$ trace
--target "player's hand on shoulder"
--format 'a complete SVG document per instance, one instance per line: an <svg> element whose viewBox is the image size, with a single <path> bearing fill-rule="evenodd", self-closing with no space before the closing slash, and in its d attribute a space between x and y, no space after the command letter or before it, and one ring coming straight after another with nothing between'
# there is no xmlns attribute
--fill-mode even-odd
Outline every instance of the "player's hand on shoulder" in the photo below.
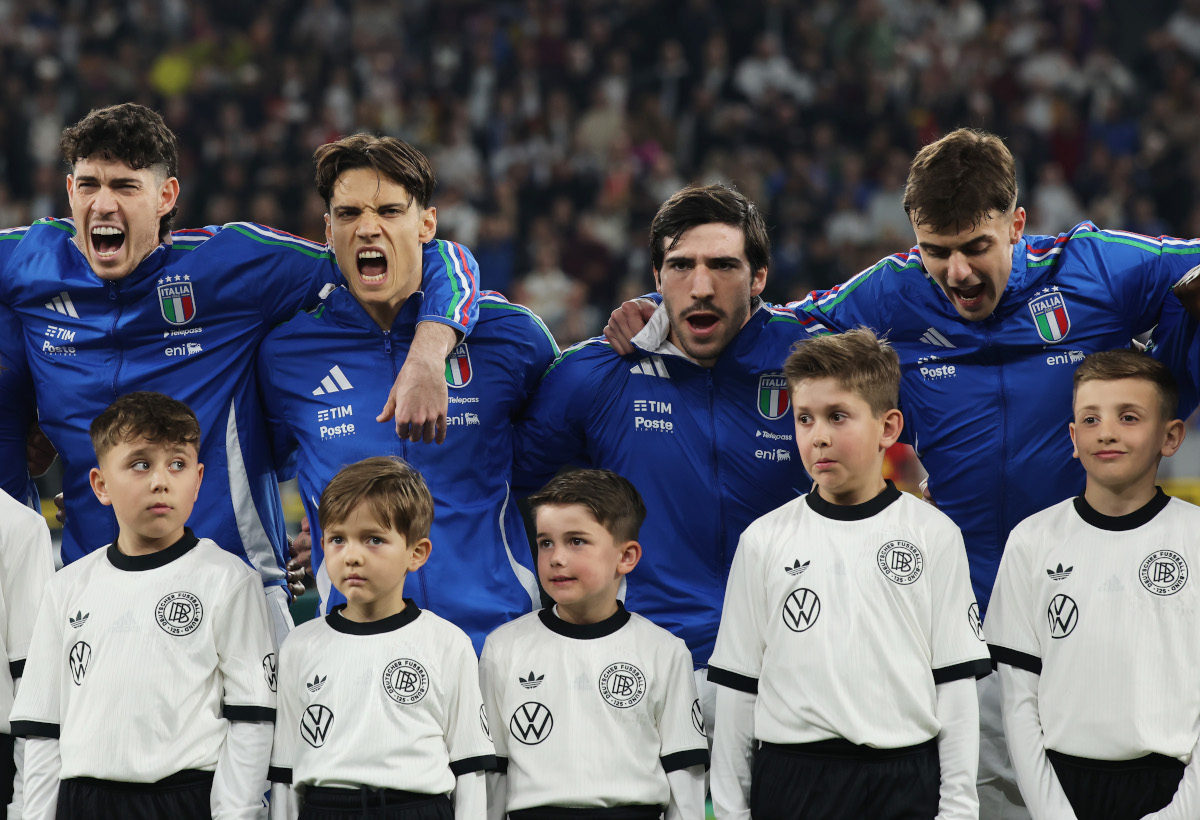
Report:
<svg viewBox="0 0 1200 820"><path fill-rule="evenodd" d="M49 469L57 455L56 449L36 423L31 425L27 435L26 446L27 467L31 476L40 477Z"/></svg>
<svg viewBox="0 0 1200 820"><path fill-rule="evenodd" d="M1200 320L1200 264L1187 272L1173 287L1173 291L1187 312L1194 318Z"/></svg>
<svg viewBox="0 0 1200 820"><path fill-rule="evenodd" d="M605 336L617 353L621 355L628 355L635 352L630 340L643 329L657 308L654 302L643 299L635 299L623 303L610 314L610 318L603 331Z"/></svg>
<svg viewBox="0 0 1200 820"><path fill-rule="evenodd" d="M60 492L54 497L53 502L56 508L55 517L57 521L61 524L65 523L66 514L64 494Z"/></svg>

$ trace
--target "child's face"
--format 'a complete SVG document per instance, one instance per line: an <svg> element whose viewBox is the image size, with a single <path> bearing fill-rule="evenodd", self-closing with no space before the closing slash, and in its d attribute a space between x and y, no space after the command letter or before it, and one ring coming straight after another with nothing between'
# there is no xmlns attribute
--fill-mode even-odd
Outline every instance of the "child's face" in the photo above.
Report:
<svg viewBox="0 0 1200 820"><path fill-rule="evenodd" d="M1079 458L1088 475L1088 480L1117 493L1134 486L1153 485L1161 457L1172 455L1182 442L1182 421L1163 419L1160 393L1152 382L1144 379L1093 380L1082 383L1075 392L1073 419L1070 430L1075 456Z"/></svg>
<svg viewBox="0 0 1200 820"><path fill-rule="evenodd" d="M326 567L333 586L347 598L347 615L376 619L401 612L403 608L403 587L406 574L419 568L427 559L432 545L427 537L410 545L405 536L390 525L383 525L376 518L366 503L359 503L346 520L329 525L321 535Z"/></svg>
<svg viewBox="0 0 1200 820"><path fill-rule="evenodd" d="M881 472L883 453L898 437L902 423L898 410L889 410L877 419L865 400L855 392L845 389L832 377L800 381L792 391L797 446L805 469L820 488L820 494L825 500L838 504L857 504L872 499L884 486Z"/></svg>
<svg viewBox="0 0 1200 820"><path fill-rule="evenodd" d="M169 546L181 537L197 497L203 474L196 447L191 444L162 444L138 438L117 443L99 458L99 467L91 469L90 480L94 493L102 504L112 506L119 524L119 542L124 549L138 551Z"/></svg>
<svg viewBox="0 0 1200 820"><path fill-rule="evenodd" d="M616 613L616 598L622 577L630 571L640 557L640 548L636 542L618 543L607 529L597 521L586 507L576 504L540 506L536 512L536 537L538 572L543 587L559 606L559 616L574 623L594 623Z"/></svg>

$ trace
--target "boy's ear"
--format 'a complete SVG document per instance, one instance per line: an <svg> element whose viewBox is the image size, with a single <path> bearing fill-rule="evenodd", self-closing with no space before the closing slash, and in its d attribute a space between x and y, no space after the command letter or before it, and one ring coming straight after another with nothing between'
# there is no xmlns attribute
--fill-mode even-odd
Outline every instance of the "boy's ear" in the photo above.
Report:
<svg viewBox="0 0 1200 820"><path fill-rule="evenodd" d="M897 442L899 438L904 425L903 416L899 409L894 408L884 412L882 419L883 423L883 434L881 440L881 449L885 450L889 448Z"/></svg>
<svg viewBox="0 0 1200 820"><path fill-rule="evenodd" d="M89 473L89 482L94 493L101 504L107 506L111 506L111 499L108 493L102 471L97 467L93 467Z"/></svg>
<svg viewBox="0 0 1200 820"><path fill-rule="evenodd" d="M626 542L618 547L621 551L621 555L617 567L617 573L620 575L626 575L634 569L640 560L642 553L642 549L639 542L632 540Z"/></svg>
<svg viewBox="0 0 1200 820"><path fill-rule="evenodd" d="M1162 457L1169 457L1174 455L1178 450L1182 444L1186 434L1186 427L1184 422L1179 419L1175 419L1167 423L1165 438L1161 453Z"/></svg>
<svg viewBox="0 0 1200 820"><path fill-rule="evenodd" d="M193 503L198 499L199 491L203 481L204 469L204 465L201 463L197 463L197 479L196 494Z"/></svg>
<svg viewBox="0 0 1200 820"><path fill-rule="evenodd" d="M1069 432L1072 444L1072 457L1078 459L1079 457L1078 447L1076 439L1076 428L1074 422L1070 422L1068 426L1069 428Z"/></svg>
<svg viewBox="0 0 1200 820"><path fill-rule="evenodd" d="M406 572L413 572L419 569L425 564L429 557L432 549L432 544L429 538L422 538L413 544Z"/></svg>

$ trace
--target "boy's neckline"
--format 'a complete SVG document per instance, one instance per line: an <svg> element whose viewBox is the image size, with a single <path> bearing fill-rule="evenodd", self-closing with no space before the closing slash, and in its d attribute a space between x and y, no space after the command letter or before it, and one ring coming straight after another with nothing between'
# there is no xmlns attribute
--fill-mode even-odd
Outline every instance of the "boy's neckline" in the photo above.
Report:
<svg viewBox="0 0 1200 820"><path fill-rule="evenodd" d="M595 623L583 624L575 624L564 620L555 613L553 607L539 610L538 616L542 623L553 632L567 638L587 640L605 637L618 631L630 620L631 616L618 599L616 612L604 620Z"/></svg>
<svg viewBox="0 0 1200 820"><path fill-rule="evenodd" d="M1149 522L1168 505L1170 498L1160 487L1156 487L1156 492L1153 498L1143 506L1125 515L1110 516L1098 511L1081 495L1073 499L1074 508L1084 522L1099 529L1114 531L1128 531L1142 526Z"/></svg>
<svg viewBox="0 0 1200 820"><path fill-rule="evenodd" d="M901 497L902 493L896 487L892 480L885 479L886 486L878 495L867 501L852 505L840 505L831 503L820 496L816 487L805 496L806 503L813 511L826 518L843 521L854 521L869 518L881 512Z"/></svg>
<svg viewBox="0 0 1200 820"><path fill-rule="evenodd" d="M326 622L331 628L340 633L352 635L370 635L386 633L397 630L413 622L422 612L412 599L404 598L405 609L395 614L373 621L365 622L353 621L345 617L342 612L348 604L343 603L335 607L326 617Z"/></svg>
<svg viewBox="0 0 1200 820"><path fill-rule="evenodd" d="M185 527L183 536L173 544L156 552L137 555L130 555L120 552L117 540L108 546L107 555L109 562L118 569L126 571L143 571L162 567L181 557L197 545L199 541L190 528Z"/></svg>

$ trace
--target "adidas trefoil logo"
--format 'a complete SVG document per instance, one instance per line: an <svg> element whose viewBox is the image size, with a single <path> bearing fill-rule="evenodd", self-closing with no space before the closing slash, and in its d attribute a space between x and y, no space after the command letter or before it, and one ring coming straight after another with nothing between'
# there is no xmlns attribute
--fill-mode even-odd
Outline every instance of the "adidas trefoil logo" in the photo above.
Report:
<svg viewBox="0 0 1200 820"><path fill-rule="evenodd" d="M80 628L86 623L91 613L83 614L80 609L74 617L69 616L69 622L73 628Z"/></svg>
<svg viewBox="0 0 1200 820"><path fill-rule="evenodd" d="M939 332L935 328L931 327L920 337L920 341L934 346L952 349L956 347Z"/></svg>
<svg viewBox="0 0 1200 820"><path fill-rule="evenodd" d="M545 675L538 676L532 670L527 678L519 676L519 681L522 686L527 689L532 689L537 687L544 679Z"/></svg>
<svg viewBox="0 0 1200 820"><path fill-rule="evenodd" d="M313 681L306 684L307 689L311 692L317 692L322 688L327 679L327 676L323 677L319 676L319 674L315 674Z"/></svg>
<svg viewBox="0 0 1200 820"><path fill-rule="evenodd" d="M807 561L802 564L797 559L791 567L785 567L785 572L793 576L797 576L803 573L810 565L811 561Z"/></svg>
<svg viewBox="0 0 1200 820"><path fill-rule="evenodd" d="M1073 570L1073 566L1064 569L1062 564L1060 562L1055 569L1047 569L1046 572L1051 579L1056 581L1060 581L1068 577Z"/></svg>
<svg viewBox="0 0 1200 820"><path fill-rule="evenodd" d="M353 385L348 380L339 366L335 366L330 369L329 374L322 379L319 387L312 391L312 395L317 396L353 389Z"/></svg>

